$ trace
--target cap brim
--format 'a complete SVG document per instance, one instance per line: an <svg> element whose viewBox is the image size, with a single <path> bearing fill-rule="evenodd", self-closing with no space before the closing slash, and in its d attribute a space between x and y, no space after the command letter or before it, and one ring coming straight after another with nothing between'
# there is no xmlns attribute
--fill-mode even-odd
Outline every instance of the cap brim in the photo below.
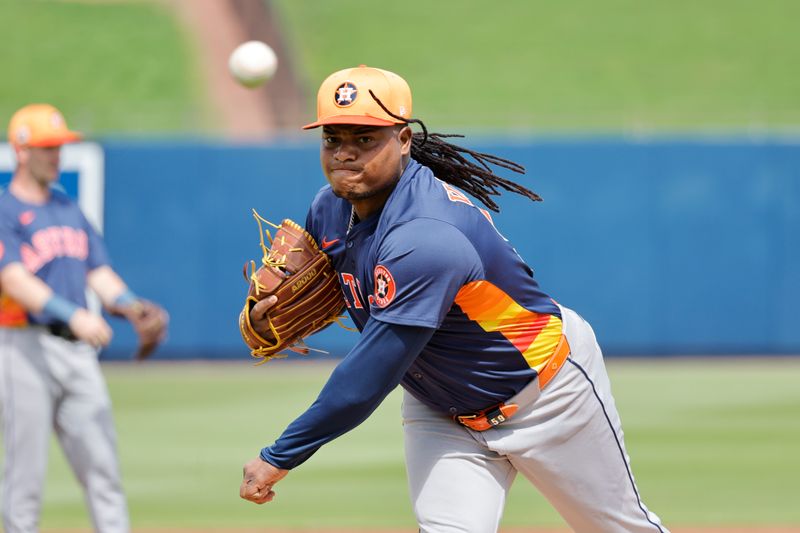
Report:
<svg viewBox="0 0 800 533"><path fill-rule="evenodd" d="M83 138L80 133L72 131L67 131L55 135L51 135L38 139L32 140L26 143L27 146L36 147L53 147L79 141Z"/></svg>
<svg viewBox="0 0 800 533"><path fill-rule="evenodd" d="M302 129L311 129L326 125L341 124L376 126L392 126L403 122L393 121L369 116L359 115L334 115L309 124L302 127Z"/></svg>

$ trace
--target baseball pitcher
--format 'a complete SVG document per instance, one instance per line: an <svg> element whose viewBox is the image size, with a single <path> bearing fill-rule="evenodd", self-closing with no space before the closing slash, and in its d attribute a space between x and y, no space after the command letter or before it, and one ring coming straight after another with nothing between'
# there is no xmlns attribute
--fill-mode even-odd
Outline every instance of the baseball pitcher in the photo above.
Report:
<svg viewBox="0 0 800 533"><path fill-rule="evenodd" d="M245 467L240 496L258 504L273 500L274 485L328 442L362 423L397 385L404 387L403 416L408 481L413 508L422 533L497 532L507 494L517 473L534 484L575 531L586 533L664 533L668 530L643 502L632 472L601 351L589 324L579 314L557 302L537 283L532 270L493 225L489 211L473 203L468 193L494 212L498 210L491 197L506 189L538 201L536 193L492 173L490 163L519 173L525 170L509 161L447 143L447 135L432 134L413 116L409 84L395 73L363 66L335 72L320 85L316 120L305 128L321 128L320 162L328 183L313 199L304 228L328 256L338 276L346 308L361 333L360 340L335 369L313 405ZM269 291L246 307L252 327L269 341L272 321L280 318L280 297ZM413 134L410 124L417 123L424 131Z"/></svg>

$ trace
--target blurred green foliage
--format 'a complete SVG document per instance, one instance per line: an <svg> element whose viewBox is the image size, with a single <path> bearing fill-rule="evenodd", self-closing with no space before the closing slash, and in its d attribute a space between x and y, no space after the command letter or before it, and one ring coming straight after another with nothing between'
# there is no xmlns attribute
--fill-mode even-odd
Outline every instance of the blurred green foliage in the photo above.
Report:
<svg viewBox="0 0 800 533"><path fill-rule="evenodd" d="M795 131L800 124L800 77L796 76L800 37L795 25L800 16L800 3L793 0L678 0L658 3L629 0L555 2L532 0L433 2L422 0L377 3L360 0L272 0L312 111L313 98L322 79L335 70L364 63L396 71L408 79L415 93L415 113L436 130L453 127L518 132L697 132L742 131L750 133ZM220 123L207 99L198 71L201 58L166 3L143 0L116 2L84 2L45 0L1 0L0 29L7 44L0 52L4 81L0 86L0 115L9 116L17 107L32 101L50 101L61 107L74 127L96 134L213 134Z"/></svg>
<svg viewBox="0 0 800 533"><path fill-rule="evenodd" d="M800 77L796 76L800 37L795 25L800 16L800 3L793 0L679 0L659 3L628 0L555 2L542 0L432 2L424 0L374 3L352 0L329 2L274 0L285 18L288 37L314 95L319 84L330 72L362 63L392 70L407 78L415 94L415 115L432 125L544 131L664 131L741 129L754 130L790 128L800 126Z"/></svg>
<svg viewBox="0 0 800 533"><path fill-rule="evenodd" d="M147 132L172 133L209 129L213 122L199 79L197 60L186 36L172 13L164 4L153 2L76 2L33 0L1 0L0 5L0 32L6 44L0 48L0 66L3 80L0 84L0 112L4 126L15 110L29 103L48 102L60 107L71 127L90 134L143 133Z"/></svg>

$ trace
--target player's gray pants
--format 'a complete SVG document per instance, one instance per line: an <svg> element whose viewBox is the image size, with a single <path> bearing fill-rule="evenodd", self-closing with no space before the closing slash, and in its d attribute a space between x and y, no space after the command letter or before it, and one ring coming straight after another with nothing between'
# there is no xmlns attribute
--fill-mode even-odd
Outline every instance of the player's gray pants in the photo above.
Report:
<svg viewBox="0 0 800 533"><path fill-rule="evenodd" d="M116 440L108 391L94 350L85 343L68 341L52 335L40 328L9 329L0 327L0 399L3 408L4 466L2 504L3 522L6 533L33 533L37 532L45 481L50 435L54 428L65 455L84 490L87 503L95 530L100 533L127 533L129 529L127 508L121 485L116 452Z"/></svg>
<svg viewBox="0 0 800 533"><path fill-rule="evenodd" d="M571 354L559 372L540 393L537 379L512 400L519 400L519 411L506 423L483 432L473 431L434 411L405 392L403 406L404 428L408 478L414 511L422 533L491 533L497 531L508 492L517 473L524 475L550 502L575 532L583 533L669 533L657 516L644 505L636 487L623 441L623 433L600 350L591 327L573 311L562 307L565 334L571 347Z"/></svg>

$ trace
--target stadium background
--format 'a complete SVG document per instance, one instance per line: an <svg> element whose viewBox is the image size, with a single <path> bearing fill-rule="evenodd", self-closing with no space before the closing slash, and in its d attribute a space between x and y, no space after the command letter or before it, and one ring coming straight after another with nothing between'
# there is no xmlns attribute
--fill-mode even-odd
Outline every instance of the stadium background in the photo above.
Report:
<svg viewBox="0 0 800 533"><path fill-rule="evenodd" d="M800 525L797 447L800 443L800 363L790 355L800 353L800 262L799 103L796 61L800 40L793 28L800 6L790 1L743 2L591 3L504 2L501 9L476 2L402 3L215 0L147 2L9 1L0 3L0 28L10 44L0 54L6 79L0 88L0 115L7 117L25 102L48 101L62 108L70 123L102 146L105 154L105 232L116 267L138 292L163 302L173 316L172 334L152 365L126 365L134 340L127 325L115 322L115 342L103 355L115 405L126 484L136 529L287 527L363 529L414 527L405 494L395 393L365 426L327 447L282 484L280 503L260 510L236 500L238 468L312 399L331 363L275 364L253 369L234 325L245 289L239 267L257 252L257 229L248 212L253 206L269 218L303 218L308 200L321 183L314 135L296 131L311 116L317 83L332 70L364 62L403 73L415 91L415 113L434 131L467 133L466 144L520 161L529 169L522 181L546 198L539 206L506 195L495 222L533 266L548 292L588 317L606 351L639 482L647 501L672 526L735 526ZM225 58L236 42L254 37L267 41L282 54L278 77L258 92L238 88L225 76ZM44 526L51 529L87 527L79 492L56 452L48 485ZM522 482L513 491L504 522L507 527L558 526L561 520ZM313 341L336 356L344 353L355 337L330 329Z"/></svg>

